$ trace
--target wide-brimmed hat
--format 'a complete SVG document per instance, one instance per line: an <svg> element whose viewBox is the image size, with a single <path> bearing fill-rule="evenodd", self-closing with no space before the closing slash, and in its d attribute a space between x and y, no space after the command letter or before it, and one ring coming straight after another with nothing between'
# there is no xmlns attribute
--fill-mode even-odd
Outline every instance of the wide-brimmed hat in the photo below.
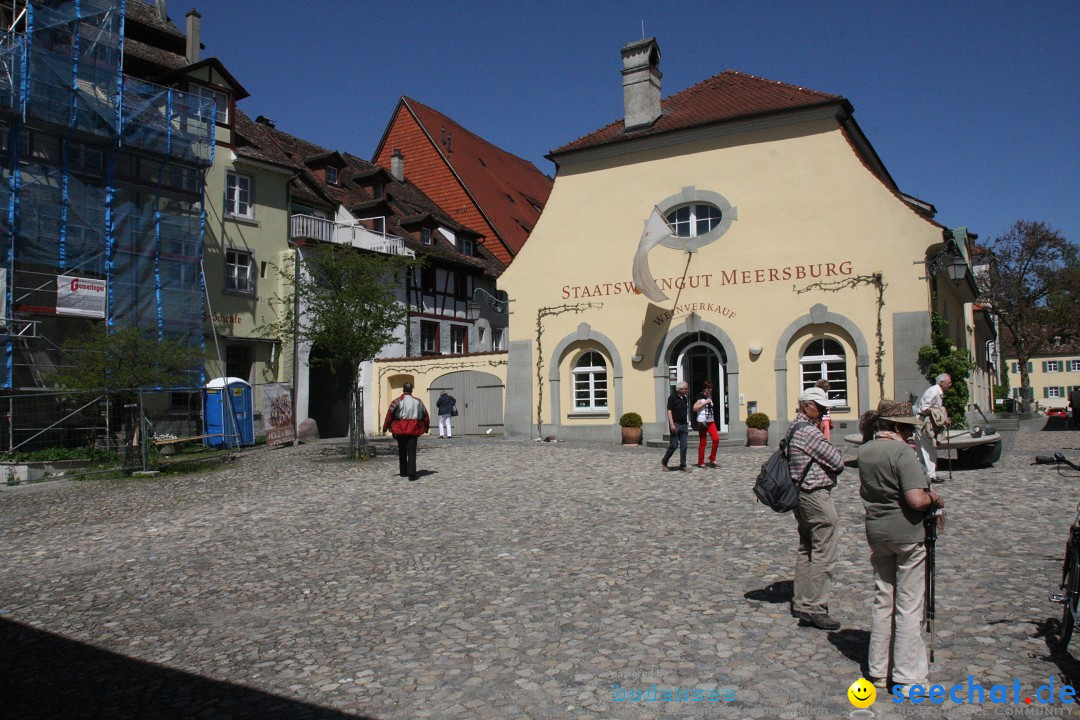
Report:
<svg viewBox="0 0 1080 720"><path fill-rule="evenodd" d="M811 387L802 391L798 398L798 402L812 401L821 406L826 407L831 407L835 404L828 397L826 393L823 389L816 387Z"/></svg>
<svg viewBox="0 0 1080 720"><path fill-rule="evenodd" d="M890 422L902 424L915 425L923 425L923 420L914 415L911 403L904 401L885 399L880 402L876 411L880 419Z"/></svg>

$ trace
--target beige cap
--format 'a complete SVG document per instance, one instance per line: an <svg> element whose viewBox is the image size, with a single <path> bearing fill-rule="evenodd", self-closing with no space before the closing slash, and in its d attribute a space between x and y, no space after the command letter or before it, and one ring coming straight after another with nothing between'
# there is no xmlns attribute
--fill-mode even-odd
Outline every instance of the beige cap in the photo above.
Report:
<svg viewBox="0 0 1080 720"><path fill-rule="evenodd" d="M832 407L835 403L829 399L826 393L823 389L816 387L811 387L802 391L798 398L798 402L812 401L824 407Z"/></svg>

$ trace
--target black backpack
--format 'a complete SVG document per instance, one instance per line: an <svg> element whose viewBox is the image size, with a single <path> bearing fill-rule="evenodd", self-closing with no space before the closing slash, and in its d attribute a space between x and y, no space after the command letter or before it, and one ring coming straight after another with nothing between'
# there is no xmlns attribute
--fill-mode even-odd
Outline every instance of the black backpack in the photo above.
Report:
<svg viewBox="0 0 1080 720"><path fill-rule="evenodd" d="M753 490L758 500L776 512L783 513L792 511L798 504L799 488L812 463L808 464L797 484L792 479L790 473L788 450L793 435L799 428L809 424L805 422L799 422L789 428L786 438L780 441L779 449L773 453L763 465L755 483Z"/></svg>

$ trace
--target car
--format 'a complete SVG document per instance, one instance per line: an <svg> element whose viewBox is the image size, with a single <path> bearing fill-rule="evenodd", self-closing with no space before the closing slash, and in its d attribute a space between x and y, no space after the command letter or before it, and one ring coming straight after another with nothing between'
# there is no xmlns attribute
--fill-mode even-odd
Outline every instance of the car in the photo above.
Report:
<svg viewBox="0 0 1080 720"><path fill-rule="evenodd" d="M1066 408L1060 407L1056 407L1047 409L1046 413L1047 417L1067 417L1068 413Z"/></svg>

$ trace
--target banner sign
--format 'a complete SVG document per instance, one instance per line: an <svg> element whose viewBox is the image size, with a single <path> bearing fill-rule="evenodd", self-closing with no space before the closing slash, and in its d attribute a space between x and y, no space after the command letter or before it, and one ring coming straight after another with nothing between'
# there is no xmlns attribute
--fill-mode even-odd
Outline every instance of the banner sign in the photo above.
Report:
<svg viewBox="0 0 1080 720"><path fill-rule="evenodd" d="M290 443L295 440L295 427L290 388L287 384L275 383L261 386L263 393L263 416L266 433L266 442L268 446Z"/></svg>
<svg viewBox="0 0 1080 720"><path fill-rule="evenodd" d="M56 314L61 315L71 315L101 319L105 318L106 308L107 284L106 280L60 275L57 279L57 291Z"/></svg>

